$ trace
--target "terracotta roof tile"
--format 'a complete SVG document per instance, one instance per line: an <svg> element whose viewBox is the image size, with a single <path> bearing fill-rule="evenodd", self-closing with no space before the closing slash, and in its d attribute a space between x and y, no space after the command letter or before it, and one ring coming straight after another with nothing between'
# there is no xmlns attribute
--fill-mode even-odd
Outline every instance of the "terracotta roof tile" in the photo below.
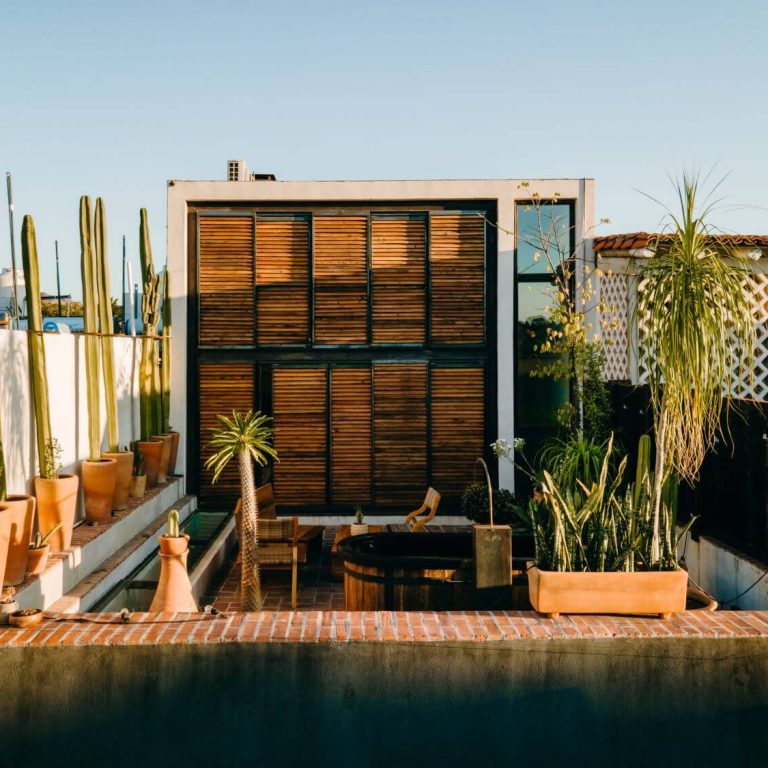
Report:
<svg viewBox="0 0 768 768"><path fill-rule="evenodd" d="M593 247L595 252L612 251L619 251L646 248L654 238L667 239L671 235L643 232L607 235L594 238ZM768 248L768 235L722 234L724 235L712 235L713 239L718 242L726 243L732 246L764 248Z"/></svg>

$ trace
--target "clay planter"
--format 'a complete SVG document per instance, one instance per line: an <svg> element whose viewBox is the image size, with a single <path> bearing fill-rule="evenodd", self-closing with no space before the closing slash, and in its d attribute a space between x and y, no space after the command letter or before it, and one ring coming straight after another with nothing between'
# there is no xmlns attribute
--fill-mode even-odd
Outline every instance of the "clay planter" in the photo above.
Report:
<svg viewBox="0 0 768 768"><path fill-rule="evenodd" d="M24 579L26 571L28 552L32 534L36 501L33 496L19 495L12 495L4 502L8 507L8 514L11 520L11 526L8 555L3 582L6 586L11 585L15 586L21 584Z"/></svg>
<svg viewBox="0 0 768 768"><path fill-rule="evenodd" d="M132 476L130 482L130 497L133 498L141 499L145 496L146 480L146 475L141 475L139 476Z"/></svg>
<svg viewBox="0 0 768 768"><path fill-rule="evenodd" d="M112 509L117 511L124 510L128 507L128 503L131 481L133 462L133 452L125 451L118 452L108 452L102 453L102 458L115 460L117 463L117 474L115 488L112 501Z"/></svg>
<svg viewBox="0 0 768 768"><path fill-rule="evenodd" d="M97 461L83 460L81 465L85 512L88 522L102 523L111 520L112 502L115 492L117 477L117 461L113 459L102 459Z"/></svg>
<svg viewBox="0 0 768 768"><path fill-rule="evenodd" d="M8 506L4 503L0 503L0 573L4 574L5 572L11 532L11 517ZM2 587L2 583L0 583L0 588Z"/></svg>
<svg viewBox="0 0 768 768"><path fill-rule="evenodd" d="M0 625L8 625L9 623L10 615L20 609L15 599L10 602L4 603L0 603Z"/></svg>
<svg viewBox="0 0 768 768"><path fill-rule="evenodd" d="M61 475L56 479L46 479L39 477L35 477L35 494L37 498L38 522L39 529L44 535L58 523L63 525L49 539L51 553L70 548L78 496L79 478L75 475Z"/></svg>
<svg viewBox="0 0 768 768"><path fill-rule="evenodd" d="M27 572L30 575L38 575L44 572L48 561L50 550L50 546L47 542L43 547L36 548L28 547Z"/></svg>
<svg viewBox="0 0 768 768"><path fill-rule="evenodd" d="M688 576L687 571L605 572L550 572L533 567L528 570L529 596L533 609L555 619L561 614L623 614L658 615L662 618L669 618L672 613L685 611Z"/></svg>
<svg viewBox="0 0 768 768"><path fill-rule="evenodd" d="M163 448L163 442L157 439L153 438L147 441L139 441L137 445L144 458L144 467L146 479L146 489L152 489L158 484L158 474L160 466L161 453Z"/></svg>
<svg viewBox="0 0 768 768"><path fill-rule="evenodd" d="M170 434L161 434L153 436L152 440L158 440L162 441L162 447L160 456L160 460L157 479L157 484L165 484L168 480L168 476L171 453L172 438Z"/></svg>
<svg viewBox="0 0 768 768"><path fill-rule="evenodd" d="M44 617L43 611L37 609L30 609L22 611L18 611L12 614L9 619L10 625L22 629L27 629L35 627L41 623Z"/></svg>
<svg viewBox="0 0 768 768"><path fill-rule="evenodd" d="M169 475L176 475L176 464L180 439L180 433L176 431L172 431L168 433L171 437L171 451L168 471Z"/></svg>
<svg viewBox="0 0 768 768"><path fill-rule="evenodd" d="M189 536L185 534L177 537L160 536L160 547L161 571L157 589L150 608L150 612L198 612L198 607L193 596L186 565L187 561Z"/></svg>

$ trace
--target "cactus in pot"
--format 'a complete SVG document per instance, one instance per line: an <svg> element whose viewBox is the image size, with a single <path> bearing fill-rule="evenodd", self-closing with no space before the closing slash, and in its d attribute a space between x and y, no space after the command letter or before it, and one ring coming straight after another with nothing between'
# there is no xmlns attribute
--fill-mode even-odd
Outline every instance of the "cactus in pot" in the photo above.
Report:
<svg viewBox="0 0 768 768"><path fill-rule="evenodd" d="M50 405L47 380L45 349L42 327L42 311L40 295L38 260L34 222L31 216L25 215L22 224L22 258L26 289L28 312L28 332L27 336L31 385L36 427L37 451L41 474L35 480L39 525L48 531L60 522L62 524L50 541L51 551L55 552L70 546L76 508L79 481L76 475L61 474L56 466L52 469L46 458L57 444L52 437L50 419Z"/></svg>
<svg viewBox="0 0 768 768"><path fill-rule="evenodd" d="M100 410L99 333L98 281L93 220L90 197L82 196L80 200L80 212L81 271L83 294L84 337L88 418L89 458L81 463L86 518L91 522L104 522L110 519L117 476L117 462L113 459L103 459L101 453Z"/></svg>
<svg viewBox="0 0 768 768"><path fill-rule="evenodd" d="M161 571L156 592L150 607L150 612L198 612L198 607L195 601L186 567L189 536L181 532L179 515L177 509L171 509L168 515L166 534L160 536L159 542L160 548Z"/></svg>
<svg viewBox="0 0 768 768"><path fill-rule="evenodd" d="M123 510L127 508L131 482L132 456L127 450L119 451L119 431L117 397L115 385L113 328L108 256L106 215L103 201L100 197L96 199L94 225L94 238L96 293L96 298L100 336L101 357L107 425L107 451L101 453L103 459L113 460L117 462L115 487L110 505L113 510Z"/></svg>

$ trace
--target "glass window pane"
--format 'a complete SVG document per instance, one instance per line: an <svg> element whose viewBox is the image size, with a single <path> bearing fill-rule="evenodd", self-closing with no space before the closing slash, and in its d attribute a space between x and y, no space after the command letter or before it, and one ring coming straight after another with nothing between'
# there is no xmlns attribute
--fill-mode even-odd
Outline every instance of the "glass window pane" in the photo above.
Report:
<svg viewBox="0 0 768 768"><path fill-rule="evenodd" d="M542 202L537 206L532 203L517 203L517 271L519 275L546 274L551 272L551 265L558 265L570 256L571 230L572 224L570 203L556 203Z"/></svg>

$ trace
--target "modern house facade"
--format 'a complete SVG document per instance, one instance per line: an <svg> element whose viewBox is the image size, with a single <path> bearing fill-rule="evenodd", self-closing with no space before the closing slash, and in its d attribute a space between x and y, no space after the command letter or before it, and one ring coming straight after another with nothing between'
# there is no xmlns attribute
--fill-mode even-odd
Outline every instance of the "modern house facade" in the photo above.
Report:
<svg viewBox="0 0 768 768"><path fill-rule="evenodd" d="M347 511L357 504L376 510L402 510L420 499L429 484L442 491L446 511L456 507L461 490L471 479L475 457L486 456L502 487L514 487L513 468L490 461L489 444L499 436L530 436L535 442L551 430L551 401L564 395L558 383L529 377L534 355L532 339L545 316L552 279L523 231L536 229L531 200L551 200L566 249L582 248L579 269L592 261L591 238L594 222L594 182L590 179L282 182L246 174L230 163L227 181L170 181L168 187L168 257L174 313L173 388L187 395L173 400L172 424L184 426L188 438L183 448L189 492L198 493L202 505L229 502L237 494L234 474L212 487L204 464L207 440L218 413L257 408L275 417L275 444L282 461L273 468L277 504L298 511Z"/></svg>

